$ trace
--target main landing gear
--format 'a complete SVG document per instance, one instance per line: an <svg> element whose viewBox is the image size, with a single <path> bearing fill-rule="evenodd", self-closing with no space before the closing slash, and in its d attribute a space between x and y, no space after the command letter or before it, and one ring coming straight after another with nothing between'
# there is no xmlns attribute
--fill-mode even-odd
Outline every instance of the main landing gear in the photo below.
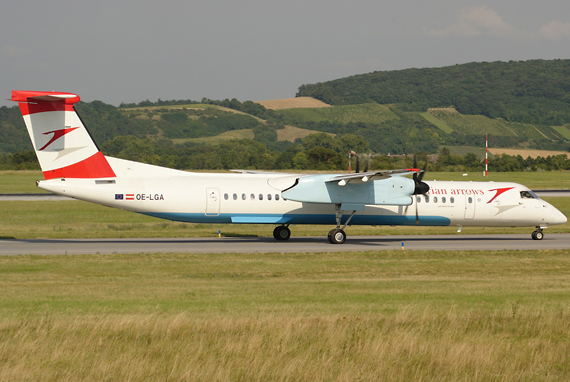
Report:
<svg viewBox="0 0 570 382"><path fill-rule="evenodd" d="M291 235L291 231L289 229L287 224L287 226L283 225L276 227L273 232L273 235L275 239L280 241L284 241L289 239Z"/></svg>
<svg viewBox="0 0 570 382"><path fill-rule="evenodd" d="M346 240L347 236L344 230L354 215L356 211L353 211L344 224L341 229L342 210L340 209L341 205L338 204L335 206L336 210L336 217L337 227L331 230L328 234L328 241L332 244L343 244ZM288 227L290 225L281 225L274 228L273 234L274 238L279 241L284 241L289 239L291 235L291 232Z"/></svg>
<svg viewBox="0 0 570 382"><path fill-rule="evenodd" d="M342 244L346 241L347 236L344 230L354 215L356 211L353 211L346 221L342 229L340 228L342 216L342 210L340 209L341 205L337 204L335 205L336 213L336 217L337 227L331 230L328 234L328 241L332 244Z"/></svg>
<svg viewBox="0 0 570 382"><path fill-rule="evenodd" d="M535 240L542 240L544 236L542 229L542 227L537 227L536 226L537 230L533 231L531 235L532 239Z"/></svg>

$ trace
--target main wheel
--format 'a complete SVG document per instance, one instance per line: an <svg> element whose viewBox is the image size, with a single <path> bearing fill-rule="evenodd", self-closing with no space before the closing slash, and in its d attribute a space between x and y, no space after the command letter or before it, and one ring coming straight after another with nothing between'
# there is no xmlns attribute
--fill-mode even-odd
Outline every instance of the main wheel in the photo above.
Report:
<svg viewBox="0 0 570 382"><path fill-rule="evenodd" d="M282 226L278 226L273 230L273 235L276 240L280 240L282 241L290 239L291 233L288 227Z"/></svg>
<svg viewBox="0 0 570 382"><path fill-rule="evenodd" d="M331 244L342 244L346 241L346 236L345 232L341 229L334 229L330 231L328 235L328 239Z"/></svg>
<svg viewBox="0 0 570 382"><path fill-rule="evenodd" d="M532 239L537 240L542 240L544 236L543 232L538 230L535 230L531 235Z"/></svg>

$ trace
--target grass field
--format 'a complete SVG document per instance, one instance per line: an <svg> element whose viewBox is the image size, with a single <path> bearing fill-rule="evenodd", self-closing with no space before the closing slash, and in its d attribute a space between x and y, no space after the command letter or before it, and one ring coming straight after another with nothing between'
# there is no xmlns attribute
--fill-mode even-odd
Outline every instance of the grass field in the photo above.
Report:
<svg viewBox="0 0 570 382"><path fill-rule="evenodd" d="M61 256L0 256L0 381L173 381L536 381L570 380L570 252L566 250L534 251L390 251L278 254L144 254ZM253 235L271 236L273 226L183 224L171 222L79 201L0 202L0 238L139 237L216 236L219 228L224 236ZM545 189L556 183L567 189L569 172L491 174L488 180L512 180ZM353 227L348 228L348 235L454 233L454 227ZM41 178L41 172L0 173L2 192L37 192L34 181ZM292 235L325 235L329 226L294 226ZM474 175L464 177L459 173L429 173L429 177L441 180L484 180ZM550 202L570 217L570 198L548 198ZM528 228L485 229L484 233L531 232ZM570 224L549 227L547 232L570 232ZM483 232L478 228L464 228L464 233Z"/></svg>
<svg viewBox="0 0 570 382"><path fill-rule="evenodd" d="M264 254L183 254L52 256L12 256L0 258L0 380L5 381L144 381L149 380L214 381L372 381L561 381L570 379L570 258L567 251L435 252L387 251L358 253Z"/></svg>

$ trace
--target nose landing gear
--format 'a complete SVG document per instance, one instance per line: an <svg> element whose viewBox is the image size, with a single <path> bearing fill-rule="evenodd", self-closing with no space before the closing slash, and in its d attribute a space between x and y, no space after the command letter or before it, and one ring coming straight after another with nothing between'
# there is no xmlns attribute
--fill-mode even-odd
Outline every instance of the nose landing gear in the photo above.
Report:
<svg viewBox="0 0 570 382"><path fill-rule="evenodd" d="M544 236L542 229L542 227L537 227L537 230L533 231L531 235L532 239L535 240L542 240Z"/></svg>

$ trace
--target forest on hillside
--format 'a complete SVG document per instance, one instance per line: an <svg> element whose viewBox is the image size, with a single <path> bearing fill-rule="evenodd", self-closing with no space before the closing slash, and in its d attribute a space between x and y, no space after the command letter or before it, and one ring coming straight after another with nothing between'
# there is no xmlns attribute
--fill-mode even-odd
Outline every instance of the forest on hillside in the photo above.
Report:
<svg viewBox="0 0 570 382"><path fill-rule="evenodd" d="M570 60L532 60L528 61L493 62L472 63L438 68L409 69L394 71L378 71L315 84L307 84L300 86L297 96L307 96L316 98L332 105L374 102L382 104L405 104L409 110L425 111L429 108L454 106L460 113L474 115L478 114L493 118L502 118L508 121L528 123L540 123L550 125L562 125L570 122Z"/></svg>
<svg viewBox="0 0 570 382"><path fill-rule="evenodd" d="M370 153L378 157L389 154L439 153L444 146L485 146L484 135L489 132L489 144L493 147L526 148L569 151L570 129L570 60L536 61L496 63L475 63L435 69L413 69L390 72L376 72L313 85L301 85L298 95L309 95L335 105L327 108L270 110L257 103L235 99L215 100L204 98L199 102L190 100L151 101L113 106L100 101L80 102L75 106L91 135L104 154L182 169L258 168L263 169L342 169L348 152ZM32 147L18 107L0 107L0 158L4 168L22 168L34 164L27 158ZM284 128L292 126L307 132L296 139L277 138ZM532 163L521 163L522 168L565 168L566 164ZM474 168L473 158L450 161L444 166Z"/></svg>

